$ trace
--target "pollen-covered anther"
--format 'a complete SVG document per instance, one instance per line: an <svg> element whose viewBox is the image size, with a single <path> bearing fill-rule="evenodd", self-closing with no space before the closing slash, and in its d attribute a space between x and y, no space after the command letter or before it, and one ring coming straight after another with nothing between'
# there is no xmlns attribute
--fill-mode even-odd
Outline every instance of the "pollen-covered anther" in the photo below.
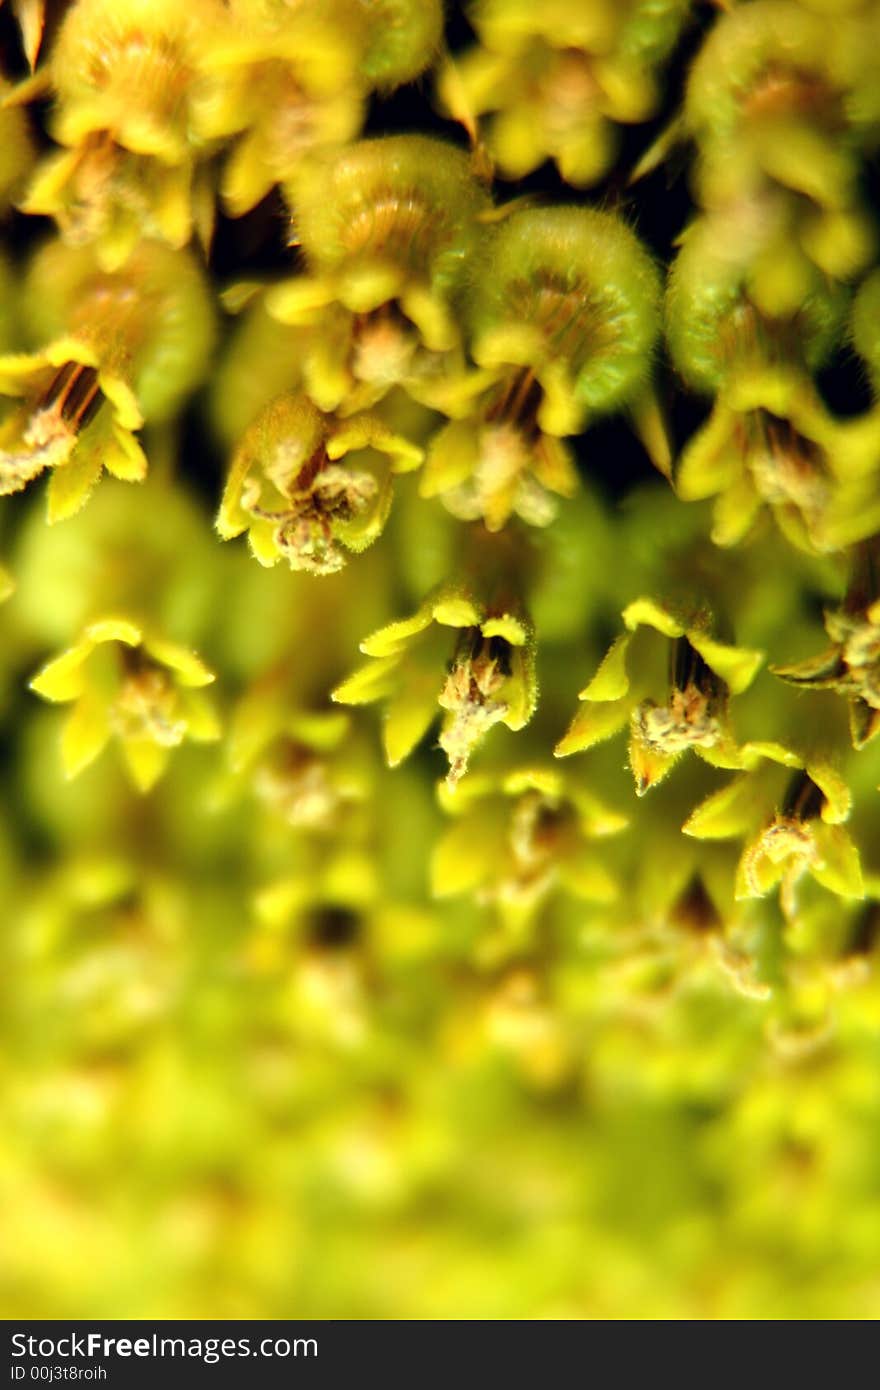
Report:
<svg viewBox="0 0 880 1390"><path fill-rule="evenodd" d="M724 730L721 716L727 687L705 662L685 636L677 639L672 652L671 690L668 703L662 706L649 699L642 702L633 713L635 731L651 748L666 754L677 754L694 747L713 748L722 740Z"/></svg>
<svg viewBox="0 0 880 1390"><path fill-rule="evenodd" d="M277 757L258 768L254 782L256 793L265 804L278 811L291 826L315 829L328 825L339 806L341 798L331 781L326 764L320 757L291 740L284 744Z"/></svg>
<svg viewBox="0 0 880 1390"><path fill-rule="evenodd" d="M376 310L357 316L354 324L351 369L357 380L378 385L391 385L403 381L410 371L419 342L416 330L394 303L386 303Z"/></svg>
<svg viewBox="0 0 880 1390"><path fill-rule="evenodd" d="M448 784L453 787L466 772L471 753L492 726L503 719L508 710L507 702L497 698L511 670L509 644L501 637L485 638L478 629L466 629L462 634L452 668L438 699L440 706L451 714L438 740L449 760Z"/></svg>
<svg viewBox="0 0 880 1390"><path fill-rule="evenodd" d="M853 617L841 614L827 616L826 624L830 635L840 643L840 656L846 672L841 681L855 694L875 709L880 709L880 625L866 617Z"/></svg>
<svg viewBox="0 0 880 1390"><path fill-rule="evenodd" d="M659 706L649 700L642 702L633 715L641 737L651 746L665 753L678 753L692 747L712 748L717 745L722 735L721 725L717 717L710 712L710 701L697 686L690 685L683 690L673 690L668 706Z"/></svg>
<svg viewBox="0 0 880 1390"><path fill-rule="evenodd" d="M746 849L742 859L742 871L750 890L759 897L766 890L761 881L762 864L785 865L781 880L781 901L785 915L792 916L795 910L795 892L797 883L805 872L818 861L819 850L811 823L820 817L825 801L824 793L804 770L792 779L780 809Z"/></svg>
<svg viewBox="0 0 880 1390"><path fill-rule="evenodd" d="M102 403L97 371L91 367L71 362L60 368L34 407L20 438L20 446L0 451L0 494L18 491L48 467L56 467L67 462L76 444L79 433L91 421Z"/></svg>
<svg viewBox="0 0 880 1390"><path fill-rule="evenodd" d="M249 478L242 487L241 504L253 517L275 522L275 543L293 568L321 575L339 572L346 563L347 553L333 534L334 524L349 522L362 515L374 501L378 491L377 480L368 472L351 470L339 464L329 462L322 448L303 466L292 480L284 476L286 459L282 456L273 467L266 467L266 475L289 501L289 506L278 509L265 508L261 503L262 483L258 477Z"/></svg>
<svg viewBox="0 0 880 1390"><path fill-rule="evenodd" d="M137 652L126 652L128 672L115 699L110 715L112 729L123 741L147 739L164 747L175 747L182 743L187 730L186 720L177 717L177 695L169 674L161 668L138 658Z"/></svg>

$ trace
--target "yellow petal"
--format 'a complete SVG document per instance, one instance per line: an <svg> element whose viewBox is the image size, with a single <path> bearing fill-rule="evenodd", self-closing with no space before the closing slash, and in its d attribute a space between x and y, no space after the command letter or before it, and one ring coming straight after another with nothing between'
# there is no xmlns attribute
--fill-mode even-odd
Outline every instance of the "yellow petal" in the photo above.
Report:
<svg viewBox="0 0 880 1390"><path fill-rule="evenodd" d="M819 858L809 867L813 877L825 887L842 897L860 899L866 896L858 851L851 837L841 825L823 825L815 826L814 835Z"/></svg>
<svg viewBox="0 0 880 1390"><path fill-rule="evenodd" d="M632 638L625 634L616 639L602 661L593 678L580 694L579 699L597 702L618 701L628 693L630 684L626 661L628 651Z"/></svg>
<svg viewBox="0 0 880 1390"><path fill-rule="evenodd" d="M577 712L567 732L554 749L555 756L564 757L587 749L616 735L626 724L630 716L631 702L626 698L616 701L588 702Z"/></svg>
<svg viewBox="0 0 880 1390"><path fill-rule="evenodd" d="M640 797L664 780L681 756L680 751L670 753L660 750L639 735L638 728L634 725L631 731L629 743L629 761L635 785L636 794Z"/></svg>
<svg viewBox="0 0 880 1390"><path fill-rule="evenodd" d="M179 684L186 687L202 687L215 681L215 676L198 655L188 647L159 638L150 637L145 642L145 649L161 663L174 672Z"/></svg>
<svg viewBox="0 0 880 1390"><path fill-rule="evenodd" d="M78 700L64 724L61 737L61 749L62 761L66 777L73 778L93 762L102 752L110 738L110 728L106 704L88 689Z"/></svg>
<svg viewBox="0 0 880 1390"><path fill-rule="evenodd" d="M664 635L670 638L677 638L684 635L685 628L681 621L664 607L648 597L642 597L630 603L622 614L625 625L632 631L642 625L653 627Z"/></svg>
<svg viewBox="0 0 880 1390"><path fill-rule="evenodd" d="M395 655L374 659L362 666L332 691L331 698L335 702L354 705L366 704L385 697L393 691L395 684L394 675L399 664L399 658Z"/></svg>
<svg viewBox="0 0 880 1390"><path fill-rule="evenodd" d="M506 846L495 825L478 812L467 816L454 824L443 834L433 850L430 865L431 894L438 899L473 892L490 876L493 864L504 865Z"/></svg>
<svg viewBox="0 0 880 1390"><path fill-rule="evenodd" d="M97 445L97 441L80 442L68 461L52 470L47 493L47 520L49 524L54 524L75 514L82 508L100 478L102 469L102 452Z"/></svg>
<svg viewBox="0 0 880 1390"><path fill-rule="evenodd" d="M111 437L107 442L102 458L103 463L108 472L122 481L140 482L146 477L148 465L146 456L136 438L126 429L114 424Z"/></svg>
<svg viewBox="0 0 880 1390"><path fill-rule="evenodd" d="M52 702L65 702L76 699L81 696L85 687L84 663L93 650L94 643L87 639L48 663L30 682L30 687L35 693Z"/></svg>
<svg viewBox="0 0 880 1390"><path fill-rule="evenodd" d="M437 673L429 670L407 671L407 677L393 694L388 703L382 730L383 745L388 765L395 768L409 755L425 734L439 711L437 701L439 682Z"/></svg>
<svg viewBox="0 0 880 1390"><path fill-rule="evenodd" d="M740 694L750 686L764 659L764 653L757 650L741 648L719 642L690 629L687 634L690 643L713 671L723 679L733 694Z"/></svg>
<svg viewBox="0 0 880 1390"><path fill-rule="evenodd" d="M143 639L143 634L140 627L128 619L115 617L109 617L95 621L88 625L85 631L86 638L93 644L111 641L120 641L131 647L140 645Z"/></svg>
<svg viewBox="0 0 880 1390"><path fill-rule="evenodd" d="M148 739L127 739L122 741L122 750L129 773L137 789L143 793L149 792L166 769L170 754L169 749Z"/></svg>
<svg viewBox="0 0 880 1390"><path fill-rule="evenodd" d="M188 688L182 691L180 695L181 708L186 719L188 738L200 743L213 742L220 738L222 730L218 713L210 697L202 690Z"/></svg>

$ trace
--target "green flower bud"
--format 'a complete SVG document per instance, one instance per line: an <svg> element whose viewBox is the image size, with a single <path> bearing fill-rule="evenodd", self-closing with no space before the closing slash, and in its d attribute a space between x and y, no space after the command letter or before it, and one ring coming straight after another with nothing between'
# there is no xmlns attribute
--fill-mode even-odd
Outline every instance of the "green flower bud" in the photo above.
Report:
<svg viewBox="0 0 880 1390"><path fill-rule="evenodd" d="M366 21L364 50L360 62L360 69L370 86L381 91L389 91L404 83L413 81L432 64L440 47L443 34L443 0L357 0Z"/></svg>
<svg viewBox="0 0 880 1390"><path fill-rule="evenodd" d="M704 393L715 393L744 371L783 366L817 370L828 358L841 337L847 301L844 292L795 259L794 274L781 274L765 221L746 210L746 215L697 219L686 231L682 247L671 268L665 302L667 342L675 364L688 384ZM769 257L769 270L765 272L765 257Z"/></svg>
<svg viewBox="0 0 880 1390"><path fill-rule="evenodd" d="M700 149L696 191L703 205L716 206L735 201L769 181L825 210L839 211L854 205L858 170L858 90L868 79L865 49L854 40L857 30L844 15L832 26L793 0L759 0L754 4L739 6L719 19L700 50L689 77L685 106L686 119Z"/></svg>
<svg viewBox="0 0 880 1390"><path fill-rule="evenodd" d="M444 142L420 136L398 136L366 141L304 161L289 185L296 233L310 272L273 288L267 296L267 309L284 323L317 328L304 353L302 368L307 391L323 410L344 407L347 413L375 404L399 383L412 395L431 404L434 380L442 370L445 357L459 349L460 333L453 308L480 231L478 216L488 205L488 197L474 178L466 155Z"/></svg>
<svg viewBox="0 0 880 1390"><path fill-rule="evenodd" d="M552 494L572 495L578 482L571 454L557 437L577 433L595 416L642 402L648 386L652 351L657 334L659 285L655 268L633 233L612 215L585 209L554 208L515 211L488 234L478 268L480 275L466 303L471 353L482 371L449 387L443 407L452 415L466 415L444 427L431 442L422 481L423 496L440 495L451 512L467 520L482 518L490 530L499 530L514 513L531 524L547 525L556 513Z"/></svg>

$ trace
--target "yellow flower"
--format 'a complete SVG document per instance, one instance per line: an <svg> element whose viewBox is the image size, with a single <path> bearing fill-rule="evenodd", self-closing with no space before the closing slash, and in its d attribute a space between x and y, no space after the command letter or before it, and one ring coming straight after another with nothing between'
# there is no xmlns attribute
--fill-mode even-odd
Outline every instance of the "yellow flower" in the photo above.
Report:
<svg viewBox="0 0 880 1390"><path fill-rule="evenodd" d="M471 754L495 724L502 723L512 730L521 730L532 716L537 702L533 635L526 619L505 608L493 609L452 588L444 588L428 597L412 617L389 624L361 642L361 651L373 658L333 691L332 698L341 703L357 705L382 700L388 701L382 737L389 766L397 766L424 736L440 709L445 711L439 742L449 760L448 782L453 787L465 773Z"/></svg>
<svg viewBox="0 0 880 1390"><path fill-rule="evenodd" d="M518 179L530 173L549 157L555 160L563 179L579 188L599 181L613 160L617 143L614 124L648 120L661 98L655 72L673 46L690 9L689 0L595 0L589 4L572 5L568 0L547 0L539 7L526 0L479 0L473 7L473 21L482 43L440 70L439 94L442 107L472 130L475 117L482 117L488 148L504 177Z"/></svg>
<svg viewBox="0 0 880 1390"><path fill-rule="evenodd" d="M455 819L435 846L431 861L431 887L436 898L472 893L480 903L492 903L507 925L524 925L557 886L577 898L608 903L618 888L594 841L623 830L627 818L607 809L586 786L557 769L534 766L501 775L475 773L459 788L440 787L440 802Z"/></svg>
<svg viewBox="0 0 880 1390"><path fill-rule="evenodd" d="M203 742L218 739L220 731L215 709L201 689L216 679L199 657L187 648L160 637L148 636L141 627L123 618L105 618L89 624L79 641L44 667L29 684L36 693L53 702L75 704L62 729L61 750L66 776L74 777L93 762L113 738L120 743L127 770L139 791L148 792L164 771L172 749L187 739Z"/></svg>
<svg viewBox="0 0 880 1390"><path fill-rule="evenodd" d="M338 572L346 563L347 551L362 551L381 534L392 502L391 475L419 466L422 450L392 432L375 417L364 413L341 422L320 412L305 395L286 394L269 403L251 424L233 458L216 525L225 540L247 531L251 552L266 567L283 558L295 569L322 575Z"/></svg>
<svg viewBox="0 0 880 1390"><path fill-rule="evenodd" d="M751 531L762 508L768 507L781 531L792 544L805 551L834 551L869 536L880 527L880 503L877 486L880 451L880 411L848 420L837 420L828 412L808 378L795 369L779 368L739 372L719 393L708 422L690 439L673 470L677 495L688 502L716 495L712 541L721 546L735 545Z"/></svg>
<svg viewBox="0 0 880 1390"><path fill-rule="evenodd" d="M142 481L148 464L134 433L147 421L168 420L204 371L213 340L213 316L203 276L191 259L155 243L143 243L123 272L102 272L88 248L69 248L54 240L37 252L28 273L25 302L31 336L46 343L36 352L0 355L0 394L18 399L0 423L0 495L19 491L48 468L52 473L48 494L48 520L52 522L71 516L84 504L105 468L120 480Z"/></svg>
<svg viewBox="0 0 880 1390"><path fill-rule="evenodd" d="M622 614L627 632L615 640L592 680L579 696L584 704L555 750L560 757L587 749L630 726L629 759L639 797L662 780L688 748L715 767L741 767L741 754L730 732L727 713L728 699L748 688L762 663L763 653L719 641L712 633L709 615L704 609L680 613L645 596L629 604Z"/></svg>
<svg viewBox="0 0 880 1390"><path fill-rule="evenodd" d="M295 6L267 6L263 0L231 0L226 23L207 34L200 65L205 79L195 101L195 124L203 138L212 140L239 136L221 179L221 191L232 216L240 216L258 203L273 186L293 176L303 155L320 147L342 145L360 132L367 86L358 73L363 17L358 5L346 0L303 0Z"/></svg>
<svg viewBox="0 0 880 1390"><path fill-rule="evenodd" d="M762 897L778 887L782 909L790 919L796 915L798 884L805 874L833 893L848 899L865 896L858 850L843 825L850 813L852 796L842 777L826 759L806 757L776 742L748 742L743 749L746 770L696 808L683 826L684 833L700 839L745 838L745 845L739 863L736 880L736 898Z"/></svg>
<svg viewBox="0 0 880 1390"><path fill-rule="evenodd" d="M56 216L64 233L74 241L95 241L97 253L108 269L123 264L145 233L181 248L190 238L195 221L203 235L209 236L213 219L213 197L197 166L203 145L192 126L192 97L198 81L198 66L207 36L224 15L218 0L198 0L183 6L172 0L80 0L68 10L46 66L30 85L52 88L56 100L51 123L52 135L66 150L46 158L37 171L24 203L26 211Z"/></svg>
<svg viewBox="0 0 880 1390"><path fill-rule="evenodd" d="M277 681L259 682L240 702L230 721L227 746L233 774L246 777L258 799L292 827L341 838L343 821L353 810L366 807L372 786L371 768L352 727L351 717L343 711L312 710L293 707Z"/></svg>
<svg viewBox="0 0 880 1390"><path fill-rule="evenodd" d="M308 272L271 288L266 297L267 310L284 323L316 329L305 344L302 366L305 388L322 409L351 413L376 404L397 384L430 406L450 364L460 369L463 362L455 299L462 287L480 228L477 220L490 204L487 194L475 179L468 156L445 142L418 135L366 140L303 161L285 191L294 210L294 235L304 254Z"/></svg>
<svg viewBox="0 0 880 1390"><path fill-rule="evenodd" d="M471 354L480 369L436 385L433 403L454 418L431 440L422 481L422 495L439 495L450 512L464 520L483 519L489 531L500 530L513 513L533 525L547 525L556 513L555 495L572 496L578 482L573 456L561 437L580 433L597 415L632 408L645 423L649 417L651 355L658 330L659 278L649 256L626 224L608 213L581 208L518 208L485 234L478 279L467 300L465 313ZM657 463L667 467L661 450Z"/></svg>
<svg viewBox="0 0 880 1390"><path fill-rule="evenodd" d="M870 217L860 204L859 185L861 144L873 137L877 82L872 53L876 41L870 16L839 14L830 29L828 18L793 0L764 0L731 8L712 28L690 71L684 109L684 122L697 141L696 196L703 207L735 206L754 199L777 202L786 223L786 236L794 253L805 255L828 276L845 279L859 272L874 254L875 236Z"/></svg>
<svg viewBox="0 0 880 1390"><path fill-rule="evenodd" d="M72 339L60 339L40 353L0 356L0 393L22 399L0 423L0 495L18 492L49 467L52 471L48 496L48 519L51 523L72 515L84 504L104 469L125 481L142 481L148 465L134 433L144 423L136 400L128 385L118 376L100 369L98 356L88 345Z"/></svg>

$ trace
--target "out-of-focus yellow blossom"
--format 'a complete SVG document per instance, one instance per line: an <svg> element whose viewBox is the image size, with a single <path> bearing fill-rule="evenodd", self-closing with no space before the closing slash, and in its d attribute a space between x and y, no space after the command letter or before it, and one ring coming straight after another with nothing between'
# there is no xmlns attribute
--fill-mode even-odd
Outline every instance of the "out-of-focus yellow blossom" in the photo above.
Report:
<svg viewBox="0 0 880 1390"><path fill-rule="evenodd" d="M47 156L37 171L24 199L24 210L55 217L65 237L75 243L90 243L107 270L123 266L143 236L158 238L179 249L189 241L195 228L207 241L213 226L213 193L202 158L206 147L194 127L193 101L203 49L225 13L219 0L198 0L183 7L172 0L79 0L68 10L48 60L30 85L50 88L55 98L50 130L65 152Z"/></svg>
<svg viewBox="0 0 880 1390"><path fill-rule="evenodd" d="M840 549L869 535L880 523L875 494L880 444L880 415L873 411L844 421L834 417L823 402L809 374L820 367L842 335L846 300L841 288L789 256L781 266L760 219L748 213L732 227L721 217L699 219L685 232L684 243L671 272L666 301L667 338L676 364L690 385L716 395L710 419L690 437L673 469L678 496L690 501L716 495L712 540L718 545L734 545L748 534L762 508L767 505L789 542L807 551Z"/></svg>
<svg viewBox="0 0 880 1390"><path fill-rule="evenodd" d="M150 790L166 768L172 750L185 740L212 741L220 737L220 726L213 704L202 689L216 678L195 653L163 638L151 636L127 619L107 618L91 622L78 642L50 662L31 680L31 688L47 701L75 704L62 729L61 754L67 777L76 776L100 755L112 738L120 743L126 766L136 787L143 793Z"/></svg>
<svg viewBox="0 0 880 1390"><path fill-rule="evenodd" d="M564 180L578 188L598 182L612 164L617 144L615 125L648 121L660 101L659 72L691 11L691 0L598 0L573 6L565 0L549 0L539 8L523 0L475 0L469 14L481 43L440 70L439 96L442 108L472 130L479 118L490 154L504 178L517 179L534 171L546 158L554 159Z"/></svg>
<svg viewBox="0 0 880 1390"><path fill-rule="evenodd" d="M626 828L626 817L604 806L586 784L555 769L533 767L501 774L475 773L454 789L440 787L441 804L455 819L438 841L431 859L432 890L439 897L474 894L478 901L493 904L505 922L514 927L525 925L556 886L578 898L602 902L612 900L618 888L595 841Z"/></svg>
<svg viewBox="0 0 880 1390"><path fill-rule="evenodd" d="M876 21L841 15L833 26L794 0L758 0L753 4L736 6L716 22L690 71L685 102L685 120L697 143L696 193L703 206L718 209L752 197L775 185L784 190L788 240L829 274L844 277L857 273L873 254L874 234L859 195L860 152L877 137L879 110L871 92L877 82L871 46L876 40Z"/></svg>
<svg viewBox="0 0 880 1390"><path fill-rule="evenodd" d="M194 104L196 128L206 141L240 137L225 167L220 188L232 215L242 215L259 202L272 187L294 175L303 156L318 148L346 143L360 132L366 91L357 69L363 42L363 14L357 0L306 0L293 6L261 0L232 0L222 20L209 35L199 60L204 79Z"/></svg>
<svg viewBox="0 0 880 1390"><path fill-rule="evenodd" d="M247 693L231 716L228 739L229 758L234 775L246 778L258 799L294 829L342 837L344 819L364 810L373 787L372 769L357 741L349 715L342 711L314 711L291 708L281 680L265 681Z"/></svg>

